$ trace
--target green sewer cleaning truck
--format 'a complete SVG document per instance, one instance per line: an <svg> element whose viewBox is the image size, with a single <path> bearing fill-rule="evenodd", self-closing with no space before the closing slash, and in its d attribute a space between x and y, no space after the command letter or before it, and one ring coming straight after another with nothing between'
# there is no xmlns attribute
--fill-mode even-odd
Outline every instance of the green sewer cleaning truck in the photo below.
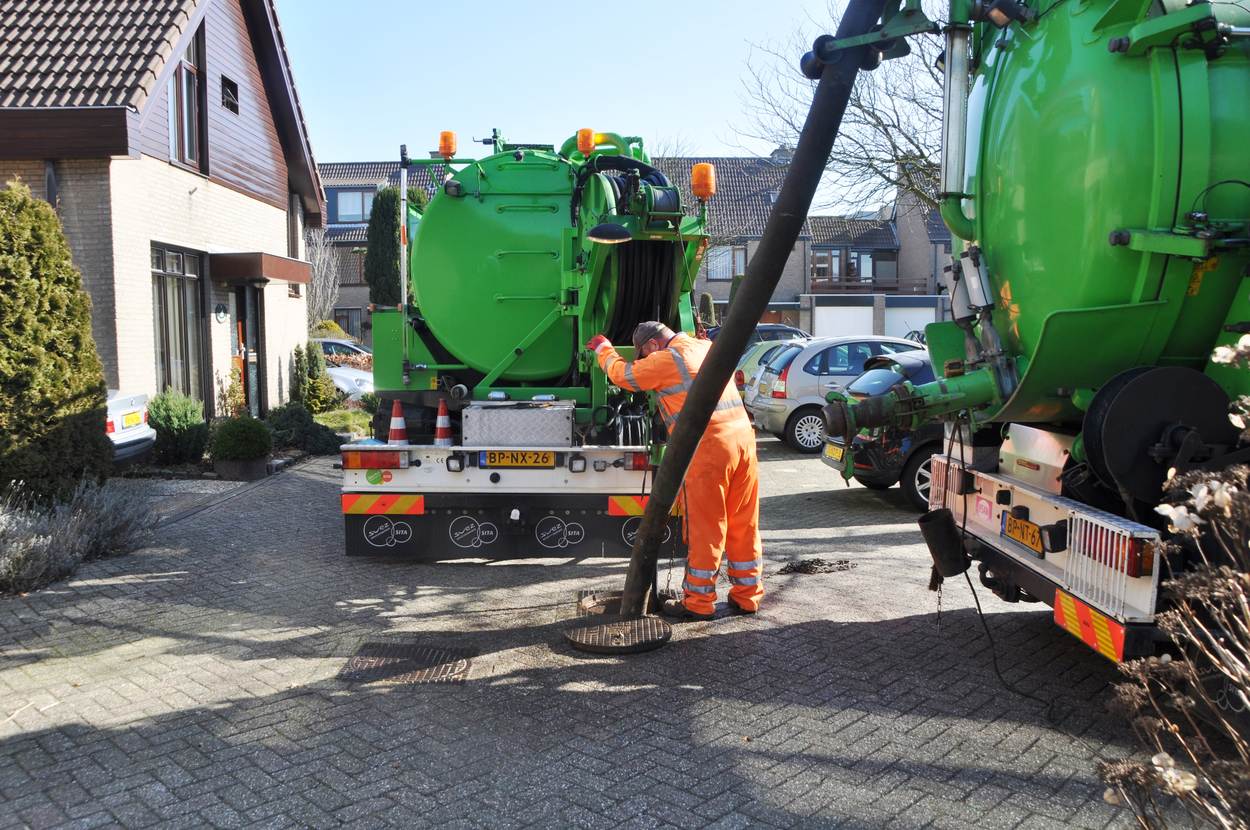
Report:
<svg viewBox="0 0 1250 830"><path fill-rule="evenodd" d="M706 202L714 190L714 170L702 170L695 205L651 163L640 138L582 129L559 146L505 142L496 131L483 158L456 157L454 134L442 133L436 158L402 160L404 183L412 165L427 165L439 188L420 217L403 209L401 303L373 310L374 382L380 398L374 440L342 447L342 504L347 554L408 556L627 555L641 521L651 474L661 456L664 434L646 394L612 387L583 344L597 332L628 345L633 328L644 320L662 320L676 330L695 331L691 290L706 247ZM668 526L668 553L682 548L677 517Z"/></svg>
<svg viewBox="0 0 1250 830"><path fill-rule="evenodd" d="M1160 578L1182 562L1161 562L1159 542L1166 526L1156 512L1168 474L1250 461L1229 416L1230 401L1250 392L1250 372L1210 360L1214 349L1250 333L1250 155L1243 144L1250 133L1250 5L1169 0L954 0L941 30L945 38L941 213L957 241L945 282L955 319L928 326L927 343L941 379L863 401L832 400L826 411L828 433L850 439L860 431L889 426L907 428L935 418L947 421L947 447L934 461L930 506L952 510L955 529L927 536L939 570L952 575L966 568L965 548L977 564L981 582L1005 601L1041 601L1053 606L1055 622L1112 660L1151 653L1160 639L1154 616L1168 602ZM909 1L885 26L899 28L919 7Z"/></svg>

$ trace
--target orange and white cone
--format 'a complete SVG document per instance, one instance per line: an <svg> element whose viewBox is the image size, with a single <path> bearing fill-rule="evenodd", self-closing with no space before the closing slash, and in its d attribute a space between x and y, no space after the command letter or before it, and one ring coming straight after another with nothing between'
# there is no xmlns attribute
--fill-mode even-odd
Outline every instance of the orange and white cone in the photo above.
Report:
<svg viewBox="0 0 1250 830"><path fill-rule="evenodd" d="M434 446L453 446L453 439L449 414L445 399L440 399L439 407L437 413L434 437Z"/></svg>
<svg viewBox="0 0 1250 830"><path fill-rule="evenodd" d="M408 441L406 429L406 424L403 412L402 403L398 400L394 400L393 403L387 444L392 445L406 445Z"/></svg>

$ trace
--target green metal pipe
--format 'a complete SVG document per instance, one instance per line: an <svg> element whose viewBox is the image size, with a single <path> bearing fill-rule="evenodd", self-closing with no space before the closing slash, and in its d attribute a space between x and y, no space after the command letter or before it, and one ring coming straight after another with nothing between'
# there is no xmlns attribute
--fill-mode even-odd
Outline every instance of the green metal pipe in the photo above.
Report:
<svg viewBox="0 0 1250 830"><path fill-rule="evenodd" d="M975 240L975 229L974 222L965 215L962 204L962 197L958 195L947 195L940 203L940 215L952 233L962 239L970 241Z"/></svg>

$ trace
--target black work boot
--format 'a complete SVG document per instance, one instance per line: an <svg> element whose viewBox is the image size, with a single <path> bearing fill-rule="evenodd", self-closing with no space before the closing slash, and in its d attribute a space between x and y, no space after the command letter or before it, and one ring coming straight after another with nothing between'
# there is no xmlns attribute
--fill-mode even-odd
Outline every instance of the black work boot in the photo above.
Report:
<svg viewBox="0 0 1250 830"><path fill-rule="evenodd" d="M699 614L688 609L680 599L670 598L663 601L660 608L661 614L676 621L709 621L714 618L714 614Z"/></svg>

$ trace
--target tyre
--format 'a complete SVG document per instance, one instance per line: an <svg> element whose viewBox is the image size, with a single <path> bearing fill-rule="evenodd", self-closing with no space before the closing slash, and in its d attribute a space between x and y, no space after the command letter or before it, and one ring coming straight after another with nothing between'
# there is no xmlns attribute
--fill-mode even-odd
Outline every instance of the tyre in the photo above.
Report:
<svg viewBox="0 0 1250 830"><path fill-rule="evenodd" d="M908 502L919 511L929 510L929 496L932 473L931 460L939 445L931 444L922 447L913 452L904 466L899 483Z"/></svg>
<svg viewBox="0 0 1250 830"><path fill-rule="evenodd" d="M793 448L801 453L810 454L818 453L824 447L825 429L824 419L817 407L808 407L796 411L787 422L783 438Z"/></svg>

